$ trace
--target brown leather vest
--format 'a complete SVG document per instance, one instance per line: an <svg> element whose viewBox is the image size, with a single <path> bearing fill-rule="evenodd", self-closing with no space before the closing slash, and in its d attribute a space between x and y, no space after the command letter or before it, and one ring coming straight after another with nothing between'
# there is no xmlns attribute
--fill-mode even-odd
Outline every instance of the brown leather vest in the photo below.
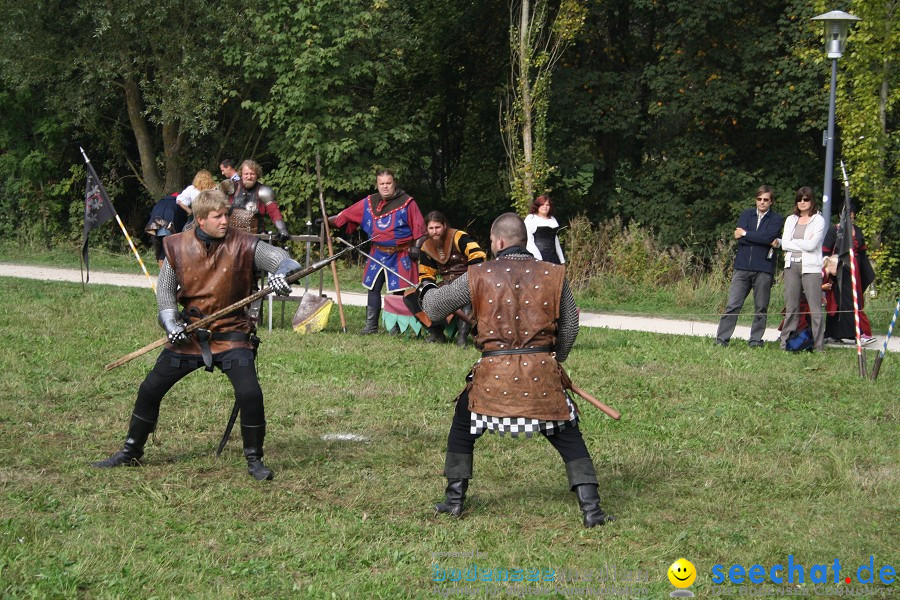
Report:
<svg viewBox="0 0 900 600"><path fill-rule="evenodd" d="M438 272L441 276L443 285L451 282L468 271L468 261L466 256L458 247L455 239L459 230L448 229L446 233L442 247L438 247L432 238L428 238L422 245L421 249L438 264Z"/></svg>
<svg viewBox="0 0 900 600"><path fill-rule="evenodd" d="M476 346L484 352L540 347L555 347L559 307L565 273L564 267L528 258L502 258L469 267L468 274L471 298L477 321ZM549 352L484 356L473 369L473 378L469 393L469 409L474 412L499 417L523 417L547 420L568 420L569 413L556 360Z"/></svg>
<svg viewBox="0 0 900 600"><path fill-rule="evenodd" d="M205 317L250 295L254 277L254 254L259 238L230 227L222 241L210 244L209 248L191 232L167 236L164 240L166 256L175 272L179 286L177 298L185 313L196 308ZM218 320L209 328L213 333L238 331L249 334L255 329L245 310L241 309ZM210 346L213 354L236 348L253 348L249 342L242 341L210 340ZM167 344L166 348L182 354L200 354L200 347L192 335L189 343L174 346Z"/></svg>

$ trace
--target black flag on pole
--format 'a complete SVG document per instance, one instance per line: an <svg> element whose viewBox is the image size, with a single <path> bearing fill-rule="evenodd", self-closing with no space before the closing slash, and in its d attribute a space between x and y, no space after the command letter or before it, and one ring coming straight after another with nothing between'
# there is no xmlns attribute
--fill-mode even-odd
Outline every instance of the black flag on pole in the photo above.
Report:
<svg viewBox="0 0 900 600"><path fill-rule="evenodd" d="M89 281L88 244L88 238L90 231L116 216L116 212L99 178L90 162L85 155L87 174L87 181L85 197L84 228L84 234L82 255L85 267L86 275L85 282Z"/></svg>

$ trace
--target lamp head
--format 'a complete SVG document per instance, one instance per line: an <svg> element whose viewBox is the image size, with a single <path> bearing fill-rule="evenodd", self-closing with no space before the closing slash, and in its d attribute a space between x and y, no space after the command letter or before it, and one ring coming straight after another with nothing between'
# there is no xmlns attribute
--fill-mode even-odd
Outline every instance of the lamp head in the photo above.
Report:
<svg viewBox="0 0 900 600"><path fill-rule="evenodd" d="M845 50L849 25L853 22L862 20L860 18L842 11L831 11L812 18L813 21L820 21L824 23L825 50L828 58L833 59L841 58Z"/></svg>

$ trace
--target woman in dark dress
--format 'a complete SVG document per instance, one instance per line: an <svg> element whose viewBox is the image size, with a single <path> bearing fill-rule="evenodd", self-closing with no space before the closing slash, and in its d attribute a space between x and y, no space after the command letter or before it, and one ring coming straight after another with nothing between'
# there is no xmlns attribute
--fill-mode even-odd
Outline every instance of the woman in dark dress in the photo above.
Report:
<svg viewBox="0 0 900 600"><path fill-rule="evenodd" d="M833 274L833 283L825 297L829 308L826 318L825 337L837 341L848 343L855 343L856 333L853 304L853 292L851 268L848 260L837 266L837 273ZM861 340L863 344L869 344L876 341L872 334L871 325L867 316L863 310L865 302L864 290L875 280L874 270L867 256L867 249L863 233L856 225L852 225L853 234L852 243L856 261L857 297L859 305ZM825 237L823 244L823 252L830 253L834 251L841 225L835 225L830 228ZM851 220L856 216L851 208ZM841 280L840 286L836 280L838 276Z"/></svg>
<svg viewBox="0 0 900 600"><path fill-rule="evenodd" d="M542 195L536 198L524 220L528 236L527 247L528 251L538 259L556 264L564 264L565 260L557 234L559 227L557 220L553 217L553 205L548 195Z"/></svg>

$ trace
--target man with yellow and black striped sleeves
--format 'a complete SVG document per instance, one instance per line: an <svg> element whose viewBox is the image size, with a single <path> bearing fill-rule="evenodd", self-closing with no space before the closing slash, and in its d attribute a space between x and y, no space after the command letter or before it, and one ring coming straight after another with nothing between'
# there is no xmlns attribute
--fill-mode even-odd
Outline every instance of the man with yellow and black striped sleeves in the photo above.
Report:
<svg viewBox="0 0 900 600"><path fill-rule="evenodd" d="M465 231L450 228L446 217L440 211L431 211L425 218L427 234L419 245L419 283L428 282L436 283L439 274L441 278L440 286L449 283L468 271L469 266L486 261L486 254L476 241ZM444 322L432 324L426 342L446 342L444 334ZM458 347L465 347L471 326L466 322L458 318L458 328L456 342ZM470 304L461 309L467 314L471 314L472 308Z"/></svg>

